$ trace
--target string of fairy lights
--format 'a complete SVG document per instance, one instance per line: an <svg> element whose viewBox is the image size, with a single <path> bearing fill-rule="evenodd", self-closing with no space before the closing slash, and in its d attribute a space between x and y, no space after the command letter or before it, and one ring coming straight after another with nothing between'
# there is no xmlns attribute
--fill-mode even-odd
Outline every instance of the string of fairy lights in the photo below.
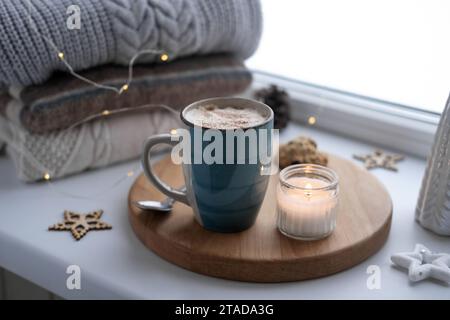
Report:
<svg viewBox="0 0 450 320"><path fill-rule="evenodd" d="M24 142L23 142L18 146L11 144L8 146L14 148L18 152L22 153L23 156L26 156L27 160L31 161L34 168L43 173L42 178L53 191L62 195L78 199L83 199L92 200L96 199L101 195L113 189L129 178L134 177L136 173L140 171L140 164L136 164L131 168L129 169L110 185L96 193L92 193L88 196L84 195L75 194L71 192L62 190L61 187L56 188L53 184L52 175L52 170L50 170L43 165L30 154L26 149L22 147ZM171 113L178 123L181 123L178 112L168 106L160 104L148 104L137 107L115 110L110 112L110 115L115 115L124 112L144 112L149 110L153 111L158 108L165 110ZM106 116L99 114L85 119L77 125L74 125L64 130L72 130L81 124L96 120L96 118L102 118ZM177 134L177 129L171 129L170 132L173 136Z"/></svg>
<svg viewBox="0 0 450 320"><path fill-rule="evenodd" d="M169 55L165 52L161 50L157 50L149 49L140 51L133 56L128 65L129 73L127 81L119 88L112 86L98 83L87 78L74 71L73 67L69 63L66 59L66 56L64 52L58 50L58 48L54 47L55 51L57 51L57 56L66 67L68 71L68 73L82 81L89 84L101 89L110 90L115 92L120 95L128 90L132 82L133 78L133 68L135 63L137 59L144 55L152 54L153 55L159 55L159 60L166 63L169 59ZM49 41L45 36L43 39L47 39L46 42Z"/></svg>
<svg viewBox="0 0 450 320"><path fill-rule="evenodd" d="M164 63L170 61L170 56L166 51L154 49L148 49L137 52L130 60L128 66L128 77L125 83L118 87L97 82L85 77L77 72L69 62L70 52L65 52L59 49L51 39L40 32L32 18L31 9L31 0L28 0L28 6L29 22L31 29L55 52L55 58L59 60L65 67L67 72L74 77L84 82L97 88L115 92L119 96L127 92L132 84L133 80L133 72L134 66L137 60L144 55L151 55L158 56L160 62ZM75 124L64 130L70 130L90 121L122 112L135 111L143 111L157 108L161 108L171 112L179 121L178 113L171 107L159 104L148 104L145 105L117 110L104 110L98 114L92 115ZM37 169L43 172L42 178L56 191L61 194L75 198L91 199L99 196L103 191L92 197L80 195L77 195L54 188L51 183L52 179L52 170L45 167L31 156L29 157L34 163ZM133 177L140 166L136 165L135 167L128 171L112 184L111 188L104 189L104 191L111 190L119 185L128 178ZM306 120L309 125L315 125L317 120L315 116L311 116ZM172 129L170 134L176 134L176 129ZM26 154L26 150L17 150Z"/></svg>
<svg viewBox="0 0 450 320"><path fill-rule="evenodd" d="M51 39L40 32L36 24L33 20L31 12L31 1L33 0L28 0L28 19L31 29L53 49L56 55L60 61L64 64L67 69L68 73L82 81L89 84L101 89L110 90L115 92L120 95L128 90L132 82L133 78L133 68L135 63L141 56L146 55L158 55L161 62L169 62L169 54L163 50L151 49L147 49L139 51L131 58L128 66L129 70L128 80L119 88L112 86L98 83L92 80L87 78L76 72L72 66L67 60L65 52L61 51Z"/></svg>
<svg viewBox="0 0 450 320"><path fill-rule="evenodd" d="M80 80L99 89L113 91L119 96L127 92L132 84L133 80L133 74L134 66L138 59L144 55L156 55L161 63L165 63L169 61L170 57L168 52L162 50L152 49L147 49L137 52L130 60L128 66L128 77L125 83L119 86L114 86L96 82L91 79L85 77L76 71L70 63L70 52L65 52L59 49L57 45L48 37L40 32L32 17L31 0L28 0L28 4L29 24L34 33L41 39L54 51L55 57L65 66L67 73ZM43 172L42 179L47 182L50 187L55 191L66 196L74 198L93 199L97 197L101 194L116 187L128 178L133 177L140 167L140 165L135 166L122 175L112 184L110 188L106 188L98 193L90 196L78 195L64 191L59 188L55 188L52 184L52 170L44 166L31 155L27 158L32 162L36 169ZM179 120L178 113L172 108L168 106L160 104L148 104L144 105L116 110L104 110L97 114L92 115L72 125L64 130L71 130L88 122L116 114L130 111L137 112L149 111L157 108L161 108L172 113L175 118ZM17 151L25 155L28 153L20 146ZM170 131L172 134L176 133L176 128Z"/></svg>

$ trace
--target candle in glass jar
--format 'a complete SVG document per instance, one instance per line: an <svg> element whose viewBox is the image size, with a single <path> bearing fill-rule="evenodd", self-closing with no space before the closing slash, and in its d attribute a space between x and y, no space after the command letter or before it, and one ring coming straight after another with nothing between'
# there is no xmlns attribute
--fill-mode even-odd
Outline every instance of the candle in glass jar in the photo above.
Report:
<svg viewBox="0 0 450 320"><path fill-rule="evenodd" d="M326 175L328 168L317 166L301 166L293 166L290 170L300 169L299 173L290 175L282 172L280 177L281 181L277 190L278 218L278 226L281 232L287 236L304 240L311 240L320 239L327 236L334 230L336 222L336 209L338 201L337 192L337 177L332 175ZM336 178L336 184L335 182L332 178Z"/></svg>

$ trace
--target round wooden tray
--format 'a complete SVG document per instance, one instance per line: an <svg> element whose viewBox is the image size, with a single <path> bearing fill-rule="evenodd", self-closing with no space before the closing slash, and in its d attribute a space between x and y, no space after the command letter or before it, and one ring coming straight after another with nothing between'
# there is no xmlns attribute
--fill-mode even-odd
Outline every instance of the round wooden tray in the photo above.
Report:
<svg viewBox="0 0 450 320"><path fill-rule="evenodd" d="M336 229L329 237L322 240L309 242L293 240L282 235L277 229L276 217L275 189L279 176L272 176L264 203L254 226L243 232L231 234L213 233L202 228L195 220L191 208L181 203L176 203L171 213L144 212L132 205L132 201L145 199L160 200L166 198L151 185L143 175L139 176L131 188L128 201L130 222L138 238L149 248L163 258L182 267L195 272L212 276L235 280L257 282L280 282L301 280L325 276L341 271L361 262L373 254L384 244L389 232L392 214L392 203L389 195L383 186L372 174L349 161L335 156L329 156L329 166L336 171L340 178L340 199ZM173 164L169 157L155 164L155 172L168 184L178 187L184 185L181 168Z"/></svg>

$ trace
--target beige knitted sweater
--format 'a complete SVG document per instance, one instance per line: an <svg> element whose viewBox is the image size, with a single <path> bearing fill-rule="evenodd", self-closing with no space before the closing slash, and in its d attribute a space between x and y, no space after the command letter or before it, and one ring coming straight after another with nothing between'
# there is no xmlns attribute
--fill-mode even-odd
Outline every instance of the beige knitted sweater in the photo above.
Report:
<svg viewBox="0 0 450 320"><path fill-rule="evenodd" d="M41 180L47 172L54 178L58 178L93 168L101 167L139 157L143 143L147 137L159 133L169 132L173 128L181 127L180 120L175 114L161 109L152 109L145 111L137 111L129 112L117 116L113 115L82 124L73 128L41 135L31 134L17 124L0 117L0 136L5 137L8 142L8 152L16 166L18 177L22 180L30 182ZM16 100L10 103L18 103Z"/></svg>

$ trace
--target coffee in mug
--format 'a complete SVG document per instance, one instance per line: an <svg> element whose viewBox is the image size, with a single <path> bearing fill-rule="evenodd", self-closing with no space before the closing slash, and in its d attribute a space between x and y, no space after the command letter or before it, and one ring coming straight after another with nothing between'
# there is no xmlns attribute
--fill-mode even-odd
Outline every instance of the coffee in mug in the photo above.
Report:
<svg viewBox="0 0 450 320"><path fill-rule="evenodd" d="M227 106L220 107L220 106L211 103L211 104L200 105L189 109L184 115L187 121L201 127L221 130L242 129L256 126L266 120L266 116L264 115L256 108L248 106L247 107Z"/></svg>
<svg viewBox="0 0 450 320"><path fill-rule="evenodd" d="M161 143L177 146L180 142L170 134L157 135L149 138L145 144L142 159L144 171L149 180L163 193L192 207L196 220L206 229L218 232L238 232L251 227L254 223L265 196L270 176L265 174L264 168L270 167L272 147L273 112L271 108L261 102L239 98L214 98L196 102L184 108L180 118L188 125L187 135L182 139L187 145L183 151L184 160L182 161L183 173L186 186L185 191L175 189L162 182L153 172L150 165L149 152L155 146ZM260 155L265 153L269 156L269 162ZM214 161L204 158L213 155Z"/></svg>

